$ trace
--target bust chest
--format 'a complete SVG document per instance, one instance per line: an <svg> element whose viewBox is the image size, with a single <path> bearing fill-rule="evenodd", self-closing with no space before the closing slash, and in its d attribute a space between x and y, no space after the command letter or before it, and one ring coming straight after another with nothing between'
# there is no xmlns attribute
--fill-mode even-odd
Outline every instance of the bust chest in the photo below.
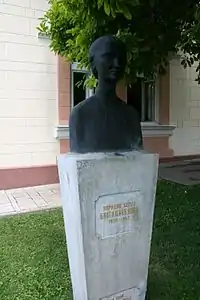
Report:
<svg viewBox="0 0 200 300"><path fill-rule="evenodd" d="M77 152L92 152L107 151L124 150L122 149L130 150L136 145L137 147L140 135L138 124L134 124L135 115L133 110L130 114L129 107L120 102L112 103L113 102L107 103L100 102L94 100L92 101L87 100L72 114L70 130L70 139L71 149Z"/></svg>
<svg viewBox="0 0 200 300"><path fill-rule="evenodd" d="M93 147L99 149L103 147L109 150L111 148L118 149L123 148L127 148L131 143L133 129L126 110L120 109L120 107L113 105L97 105L91 108L86 110L79 120L81 120L79 137L84 143L88 144L93 145Z"/></svg>
<svg viewBox="0 0 200 300"><path fill-rule="evenodd" d="M101 103L94 103L94 105L90 107L85 108L81 117L83 128L83 130L90 131L95 133L95 135L99 134L103 134L107 135L110 134L114 134L118 132L120 132L128 134L129 130L131 130L130 118L126 110L119 106L114 104L110 103L106 105Z"/></svg>

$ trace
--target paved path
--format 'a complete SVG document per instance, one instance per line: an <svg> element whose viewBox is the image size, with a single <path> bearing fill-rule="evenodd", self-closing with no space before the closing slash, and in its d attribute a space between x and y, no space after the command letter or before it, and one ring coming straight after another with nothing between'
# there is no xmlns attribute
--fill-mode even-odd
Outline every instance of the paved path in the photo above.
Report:
<svg viewBox="0 0 200 300"><path fill-rule="evenodd" d="M22 213L53 208L61 206L60 199L60 195L59 184L53 184L55 185L50 185L34 187L23 188L11 190L0 190L0 216L10 215Z"/></svg>
<svg viewBox="0 0 200 300"><path fill-rule="evenodd" d="M200 183L200 160L198 159L194 159L192 160L188 160L182 161L163 164L160 165L159 174L162 179L165 179L174 182L186 185L199 185Z"/></svg>

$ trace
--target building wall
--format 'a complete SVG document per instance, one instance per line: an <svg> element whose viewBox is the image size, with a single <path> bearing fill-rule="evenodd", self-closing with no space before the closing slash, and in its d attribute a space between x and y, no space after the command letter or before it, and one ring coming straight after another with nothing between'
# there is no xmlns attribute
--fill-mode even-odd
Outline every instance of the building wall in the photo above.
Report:
<svg viewBox="0 0 200 300"><path fill-rule="evenodd" d="M200 153L200 87L195 81L196 75L197 75L194 67L186 69L182 67L178 59L171 60L170 69L170 122L176 125L176 129L175 129L172 137L170 137L170 146L174 151L174 156L185 155L192 155Z"/></svg>
<svg viewBox="0 0 200 300"><path fill-rule="evenodd" d="M38 34L36 27L39 23L38 18L41 17L48 8L46 0L0 0L0 18L1 22L0 31L0 126L1 130L0 149L0 168L11 168L52 165L56 164L56 156L59 152L59 143L54 139L53 132L58 117L57 92L57 58L50 51L48 47L49 40L38 38Z"/></svg>

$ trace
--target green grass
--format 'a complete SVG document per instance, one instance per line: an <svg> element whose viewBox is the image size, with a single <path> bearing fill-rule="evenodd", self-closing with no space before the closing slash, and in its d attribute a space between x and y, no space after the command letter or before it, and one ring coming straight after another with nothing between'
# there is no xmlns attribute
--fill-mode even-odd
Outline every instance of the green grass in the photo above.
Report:
<svg viewBox="0 0 200 300"><path fill-rule="evenodd" d="M64 231L62 214L60 210L47 212L30 214L0 219L0 300L71 300L72 296L69 269L68 264Z"/></svg>
<svg viewBox="0 0 200 300"><path fill-rule="evenodd" d="M148 286L149 290L148 295L148 300L200 300L200 186L194 186L188 187L176 184L165 182L160 182L158 186L153 236L152 244Z"/></svg>
<svg viewBox="0 0 200 300"><path fill-rule="evenodd" d="M60 209L47 212L30 214L0 219L0 300L72 300L72 293L66 247L62 213ZM159 182L158 186L151 256L149 272L148 295L148 300L200 300L200 186L190 187L183 186L166 182Z"/></svg>

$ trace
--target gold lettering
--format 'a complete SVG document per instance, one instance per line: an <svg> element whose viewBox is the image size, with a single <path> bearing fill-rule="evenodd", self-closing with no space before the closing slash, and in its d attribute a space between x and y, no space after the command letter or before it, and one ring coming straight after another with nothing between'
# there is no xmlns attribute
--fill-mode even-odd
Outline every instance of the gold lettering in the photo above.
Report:
<svg viewBox="0 0 200 300"><path fill-rule="evenodd" d="M103 213L100 213L100 218L102 221L103 217Z"/></svg>
<svg viewBox="0 0 200 300"><path fill-rule="evenodd" d="M108 206L104 206L103 209L104 212L108 210Z"/></svg>
<svg viewBox="0 0 200 300"><path fill-rule="evenodd" d="M104 214L104 220L106 217L107 213L105 211Z"/></svg>
<svg viewBox="0 0 200 300"><path fill-rule="evenodd" d="M122 210L120 208L119 212L119 216L123 215L122 214Z"/></svg>
<svg viewBox="0 0 200 300"><path fill-rule="evenodd" d="M115 211L115 216L119 216L119 212L117 211Z"/></svg>
<svg viewBox="0 0 200 300"><path fill-rule="evenodd" d="M126 221L130 219L130 215L133 215L131 216L138 214L138 208L135 204L135 202L129 202L122 204L123 203L111 204L103 206L103 212L100 213L100 220L101 220L105 219L109 221L109 223Z"/></svg>
<svg viewBox="0 0 200 300"><path fill-rule="evenodd" d="M128 208L128 214L134 214L134 208Z"/></svg>
<svg viewBox="0 0 200 300"><path fill-rule="evenodd" d="M128 202L123 205L124 208L133 207L134 205L134 203L132 202Z"/></svg>
<svg viewBox="0 0 200 300"><path fill-rule="evenodd" d="M136 207L132 207L128 209L128 213L131 214L136 214L138 212L138 208Z"/></svg>
<svg viewBox="0 0 200 300"><path fill-rule="evenodd" d="M123 215L126 215L127 210L125 209L123 209Z"/></svg>

